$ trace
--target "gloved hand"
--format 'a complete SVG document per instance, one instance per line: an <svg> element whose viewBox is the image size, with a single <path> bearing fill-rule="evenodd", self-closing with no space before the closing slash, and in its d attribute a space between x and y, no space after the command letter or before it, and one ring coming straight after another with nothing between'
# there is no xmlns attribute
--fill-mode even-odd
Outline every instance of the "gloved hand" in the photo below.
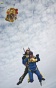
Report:
<svg viewBox="0 0 56 88"><path fill-rule="evenodd" d="M36 55L37 61L40 61L39 54Z"/></svg>

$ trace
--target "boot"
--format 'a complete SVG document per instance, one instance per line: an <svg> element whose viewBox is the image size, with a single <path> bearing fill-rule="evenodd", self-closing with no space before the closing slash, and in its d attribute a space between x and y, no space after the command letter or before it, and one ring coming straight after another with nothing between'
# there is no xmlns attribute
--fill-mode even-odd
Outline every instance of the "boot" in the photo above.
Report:
<svg viewBox="0 0 56 88"><path fill-rule="evenodd" d="M41 79L40 84L42 87L42 81Z"/></svg>
<svg viewBox="0 0 56 88"><path fill-rule="evenodd" d="M19 81L17 84L18 85L22 83L22 82Z"/></svg>
<svg viewBox="0 0 56 88"><path fill-rule="evenodd" d="M45 81L45 78L42 78L43 81Z"/></svg>
<svg viewBox="0 0 56 88"><path fill-rule="evenodd" d="M17 85L21 84L23 80L22 81L22 77L20 77L19 82L18 81Z"/></svg>

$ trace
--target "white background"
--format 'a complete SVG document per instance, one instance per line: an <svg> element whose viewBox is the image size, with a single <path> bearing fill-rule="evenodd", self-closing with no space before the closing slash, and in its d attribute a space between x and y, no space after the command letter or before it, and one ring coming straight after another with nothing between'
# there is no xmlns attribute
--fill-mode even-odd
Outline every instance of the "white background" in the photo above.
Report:
<svg viewBox="0 0 56 88"><path fill-rule="evenodd" d="M0 88L35 88L56 88L56 0L0 0L0 2L3 2L3 4L0 3ZM37 63L37 65L41 73L42 73L46 80L41 84L43 84L42 87L41 87L37 77L34 73L34 81L33 83L29 83L27 82L28 78L28 75L27 75L22 83L18 86L15 84L18 82L19 78L23 73L25 68L22 63L22 57L24 52L23 50L23 46L26 50L28 47L33 51L34 55L39 54L40 56L41 61ZM9 22L5 20L7 8L8 9L12 7L17 8L18 10L17 20L12 23Z"/></svg>

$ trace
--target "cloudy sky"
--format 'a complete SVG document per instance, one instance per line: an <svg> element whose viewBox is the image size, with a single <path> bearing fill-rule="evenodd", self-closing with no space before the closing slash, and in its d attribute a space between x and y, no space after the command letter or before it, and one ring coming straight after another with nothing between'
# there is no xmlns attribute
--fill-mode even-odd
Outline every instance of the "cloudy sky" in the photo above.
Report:
<svg viewBox="0 0 56 88"><path fill-rule="evenodd" d="M22 63L22 58L21 60L23 53L24 53L23 48L27 49L28 47L33 51L34 55L39 54L41 59L40 62L37 63L37 65L41 73L42 73L46 80L43 82L42 83L42 88L56 88L56 0L10 0L0 0L0 2L3 2L3 4L0 3L0 88L35 88L41 88L40 84L36 75L34 73L34 81L33 83L29 83L27 82L28 78L28 75L27 75L22 83L18 86L15 84L18 82L19 78L23 73L25 68ZM17 20L12 23L5 20L6 14L7 9L12 8L10 7L17 8L18 10Z"/></svg>

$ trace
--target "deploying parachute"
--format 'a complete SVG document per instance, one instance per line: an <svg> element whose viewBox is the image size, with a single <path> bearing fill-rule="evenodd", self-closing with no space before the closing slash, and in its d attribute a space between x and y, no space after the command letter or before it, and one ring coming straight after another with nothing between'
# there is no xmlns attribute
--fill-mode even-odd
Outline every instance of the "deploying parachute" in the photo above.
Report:
<svg viewBox="0 0 56 88"><path fill-rule="evenodd" d="M5 20L11 22L15 22L13 21L17 19L18 9L12 8L11 8L7 10L6 13L7 14Z"/></svg>

